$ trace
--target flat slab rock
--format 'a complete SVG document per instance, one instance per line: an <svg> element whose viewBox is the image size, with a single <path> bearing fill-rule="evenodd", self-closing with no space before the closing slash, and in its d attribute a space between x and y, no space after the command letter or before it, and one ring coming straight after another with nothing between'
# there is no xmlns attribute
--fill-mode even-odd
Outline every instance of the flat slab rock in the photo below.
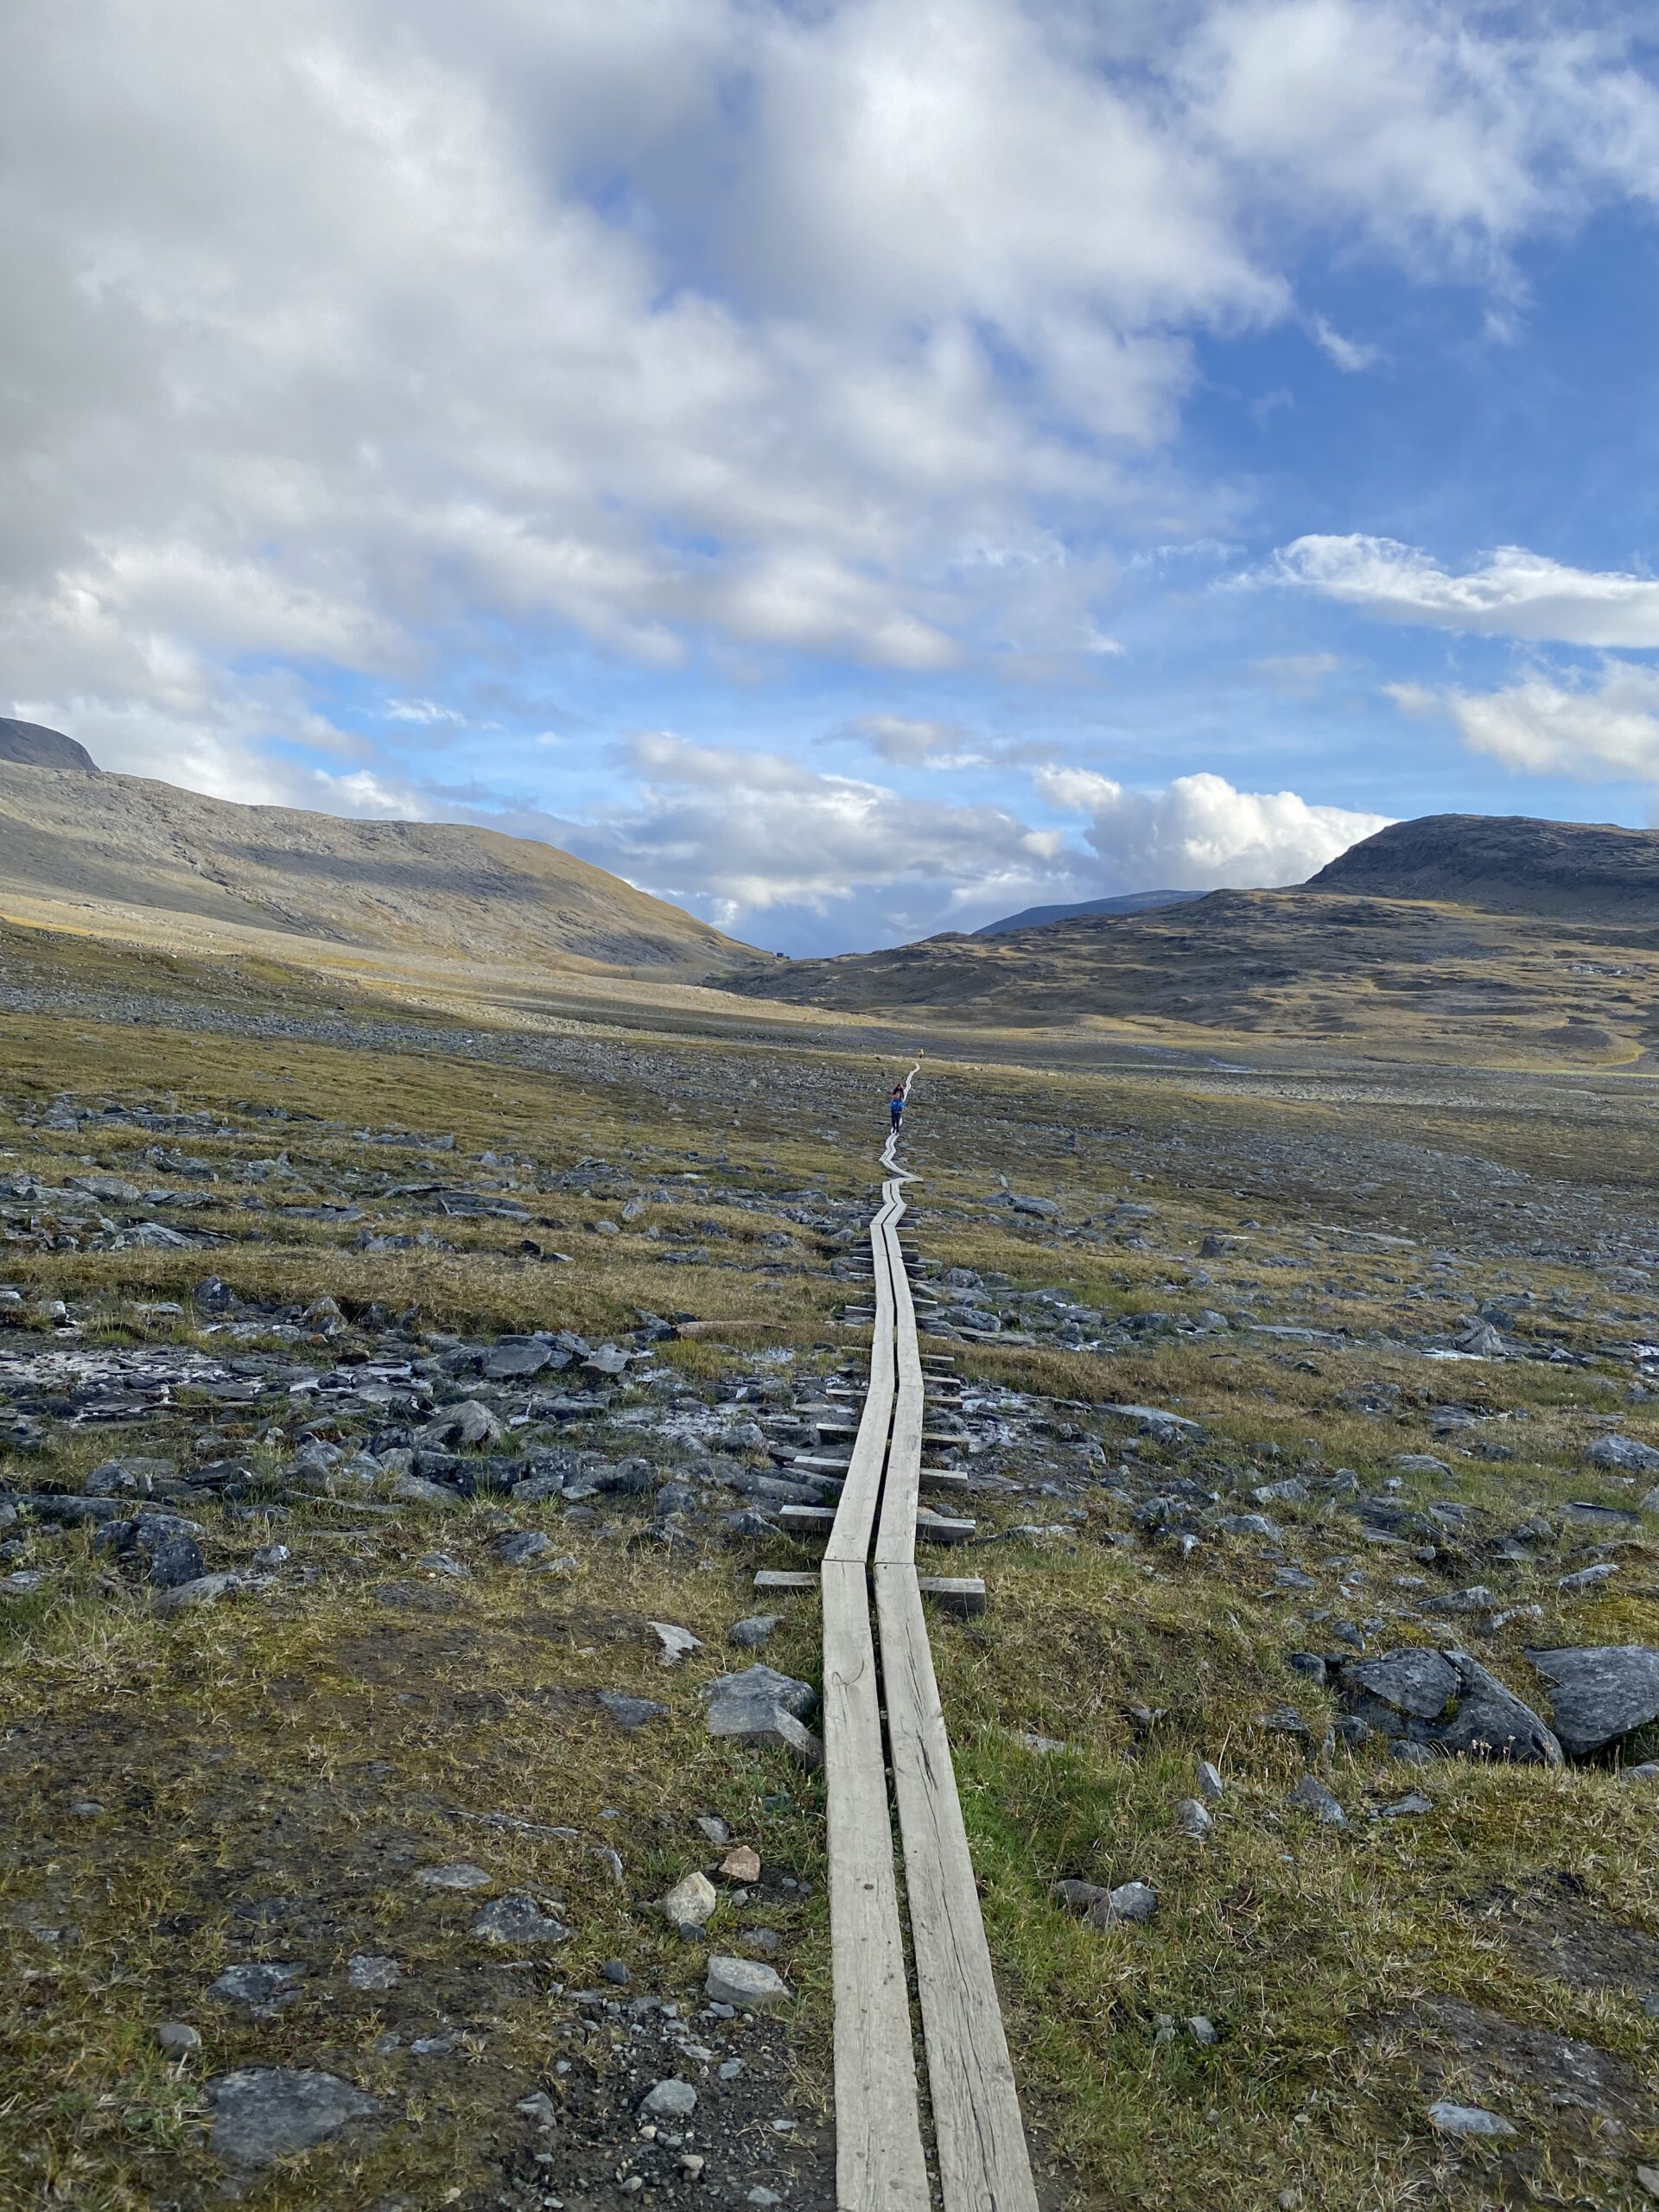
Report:
<svg viewBox="0 0 1659 2212"><path fill-rule="evenodd" d="M213 2118L211 2145L217 2157L234 2164L261 2168L280 2157L307 2152L356 2120L367 2121L380 2114L380 2102L338 2076L308 2069L251 2068L221 2075L206 2086Z"/></svg>
<svg viewBox="0 0 1659 2212"><path fill-rule="evenodd" d="M1379 1733L1397 1740L1433 1745L1451 1753L1556 1766L1562 1764L1562 1745L1541 1717L1467 1653L1455 1648L1403 1648L1347 1662L1338 1670L1337 1687L1349 1709Z"/></svg>
<svg viewBox="0 0 1659 2212"><path fill-rule="evenodd" d="M823 1762L821 1740L804 1726L801 1717L817 1703L817 1694L810 1685L759 1662L747 1669L718 1677L704 1687L702 1694L708 1703L706 1725L711 1736L785 1749L806 1764L816 1767Z"/></svg>
<svg viewBox="0 0 1659 2212"><path fill-rule="evenodd" d="M1659 1718L1659 1650L1640 1645L1529 1649L1528 1659L1550 1686L1551 1713L1555 1732L1569 1757L1585 1757L1604 1750L1628 1733Z"/></svg>

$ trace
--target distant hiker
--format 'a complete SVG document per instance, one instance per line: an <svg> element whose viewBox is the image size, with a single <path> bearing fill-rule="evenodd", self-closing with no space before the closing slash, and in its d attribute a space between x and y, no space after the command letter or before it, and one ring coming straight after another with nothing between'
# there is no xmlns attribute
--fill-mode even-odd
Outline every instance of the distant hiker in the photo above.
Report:
<svg viewBox="0 0 1659 2212"><path fill-rule="evenodd" d="M895 1135L901 1129L905 1104L905 1093L903 1084L896 1084L893 1087L889 1101L892 1130Z"/></svg>

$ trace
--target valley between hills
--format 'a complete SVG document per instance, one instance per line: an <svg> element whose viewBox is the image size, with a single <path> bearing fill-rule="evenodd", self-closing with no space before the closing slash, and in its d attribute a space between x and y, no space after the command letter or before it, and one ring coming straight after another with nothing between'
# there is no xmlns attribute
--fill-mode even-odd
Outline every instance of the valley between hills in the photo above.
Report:
<svg viewBox="0 0 1659 2212"><path fill-rule="evenodd" d="M951 1355L963 1386L937 1449L973 1528L943 1565L985 1580L985 1611L929 1624L1005 2024L1043 2206L1218 2212L1651 2202L1659 2165L1659 1249L1643 917L1527 912L1368 889L1248 894L831 963L768 963L583 879L585 917L547 954L410 890L395 931L296 867L274 912L182 861L71 882L38 793L0 912L0 1685L6 2080L0 2203L607 2212L627 2201L813 2212L834 2203L831 2005L817 1597L757 1593L755 1574L816 1564L779 1513L823 1494L810 1466L857 1389L870 1332L855 1319L888 1086L925 1049L904 1133L929 1350Z"/></svg>

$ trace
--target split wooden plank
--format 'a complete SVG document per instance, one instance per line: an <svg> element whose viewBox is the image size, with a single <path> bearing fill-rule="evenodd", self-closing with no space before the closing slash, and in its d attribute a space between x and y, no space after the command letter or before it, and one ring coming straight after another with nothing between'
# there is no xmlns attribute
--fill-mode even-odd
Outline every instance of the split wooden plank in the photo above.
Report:
<svg viewBox="0 0 1659 2212"><path fill-rule="evenodd" d="M945 2212L1036 2212L1036 2196L931 1657L917 1574L909 1564L877 1564L874 1575L890 1748L904 1847L907 1903L923 2020L938 2167Z"/></svg>
<svg viewBox="0 0 1659 2212"><path fill-rule="evenodd" d="M883 1204L871 1223L870 1241L877 1273L877 1300L868 1389L850 1453L848 1470L827 1556L833 1560L867 1560L879 1499L894 1395L894 1294L886 1243L890 1221L901 1205L895 1182L883 1185Z"/></svg>
<svg viewBox="0 0 1659 2212"><path fill-rule="evenodd" d="M865 1562L828 1560L823 1568L824 1745L828 1774L829 1885L832 1924L837 2212L927 2212L929 2189L920 2128L916 2077Z"/></svg>

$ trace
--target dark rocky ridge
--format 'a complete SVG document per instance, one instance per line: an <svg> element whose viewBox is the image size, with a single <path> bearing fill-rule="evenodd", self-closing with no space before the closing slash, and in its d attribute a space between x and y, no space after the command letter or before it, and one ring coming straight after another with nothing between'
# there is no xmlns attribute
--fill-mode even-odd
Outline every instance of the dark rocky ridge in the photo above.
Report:
<svg viewBox="0 0 1659 2212"><path fill-rule="evenodd" d="M93 775L101 772L90 754L79 742L46 726L10 717L0 717L0 760L16 764Z"/></svg>
<svg viewBox="0 0 1659 2212"><path fill-rule="evenodd" d="M1581 920L1659 922L1659 835L1606 824L1562 823L1522 817L1442 815L1396 823L1349 849L1300 887L1305 890L1449 902L1510 914L1548 915Z"/></svg>
<svg viewBox="0 0 1659 2212"><path fill-rule="evenodd" d="M971 934L980 938L1011 933L1082 916L1135 913L1191 903L1205 895L1199 891L1156 889L1116 895L1082 902L1033 906L982 926Z"/></svg>

